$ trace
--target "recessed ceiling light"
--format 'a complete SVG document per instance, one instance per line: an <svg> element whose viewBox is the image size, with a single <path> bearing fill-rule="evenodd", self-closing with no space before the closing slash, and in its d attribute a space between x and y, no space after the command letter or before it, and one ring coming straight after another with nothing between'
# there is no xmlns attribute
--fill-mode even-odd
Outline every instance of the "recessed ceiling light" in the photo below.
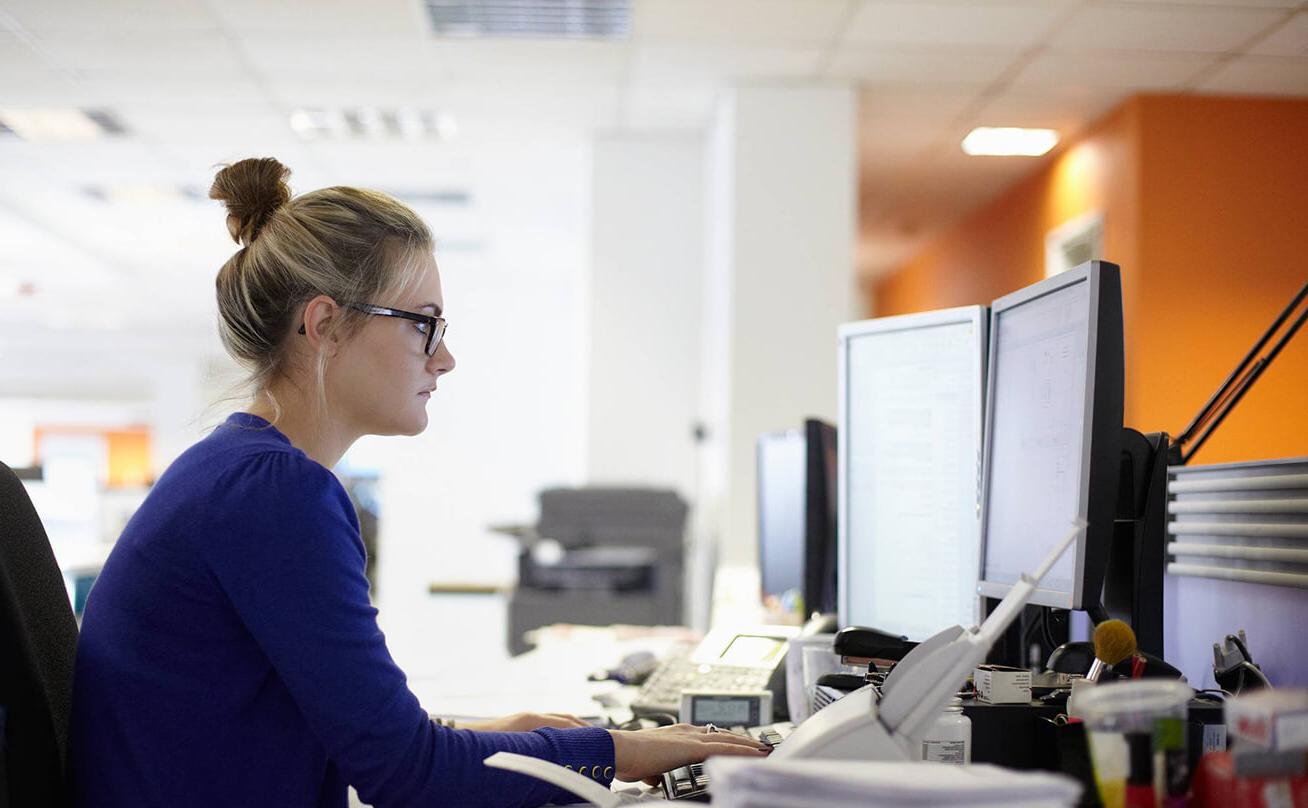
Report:
<svg viewBox="0 0 1308 808"><path fill-rule="evenodd" d="M25 140L38 142L94 140L109 134L123 134L123 127L115 118L106 112L71 108L0 108L0 131L7 130Z"/></svg>
<svg viewBox="0 0 1308 808"><path fill-rule="evenodd" d="M1001 156L1039 156L1048 152L1058 141L1057 131L1050 129L1034 129L1010 127L976 127L962 141L963 151L970 155Z"/></svg>

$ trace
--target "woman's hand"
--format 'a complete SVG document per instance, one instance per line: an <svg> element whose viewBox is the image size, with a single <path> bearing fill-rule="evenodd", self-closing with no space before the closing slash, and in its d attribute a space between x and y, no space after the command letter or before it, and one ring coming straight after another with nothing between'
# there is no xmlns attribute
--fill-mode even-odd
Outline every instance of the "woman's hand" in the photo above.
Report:
<svg viewBox="0 0 1308 808"><path fill-rule="evenodd" d="M586 727L590 725L574 715L553 713L538 713L522 712L499 718L480 721L459 721L457 725L458 729L469 729L483 731L524 732L547 727L563 729Z"/></svg>
<svg viewBox="0 0 1308 808"><path fill-rule="evenodd" d="M709 727L699 727L686 724L677 724L672 726L633 731L610 730L614 743L616 779L630 782L642 780L655 784L658 776L667 771L693 763L698 763L713 755L730 755L752 757L766 757L771 748L745 736L723 731L709 731Z"/></svg>

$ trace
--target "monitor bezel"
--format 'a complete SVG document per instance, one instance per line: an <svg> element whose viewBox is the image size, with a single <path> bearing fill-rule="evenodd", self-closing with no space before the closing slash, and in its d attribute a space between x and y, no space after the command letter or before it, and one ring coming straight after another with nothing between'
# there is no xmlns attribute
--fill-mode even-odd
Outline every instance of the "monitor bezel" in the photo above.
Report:
<svg viewBox="0 0 1308 808"><path fill-rule="evenodd" d="M986 560L989 542L988 527L995 394L996 350L999 315L1084 282L1089 285L1087 349L1080 488L1076 518L1088 523L1076 542L1072 592L1050 589L1042 582L1030 599L1029 604L1066 609L1087 610L1099 605L1108 550L1112 538L1123 414L1123 354L1120 270L1114 263L1091 261L994 300L990 308L989 346L987 352L987 381L983 442L978 589L982 597L1003 598L1016 582L986 581Z"/></svg>
<svg viewBox="0 0 1308 808"><path fill-rule="evenodd" d="M973 324L976 334L973 370L975 374L974 425L979 439L984 425L983 411L986 389L988 334L989 323L988 306L976 305L869 319L840 325L838 332L837 511L837 618L841 626L850 626L848 541L850 496L848 491L849 433L849 403L848 398L849 350L851 341L865 336L924 329L948 325ZM981 446L978 446L977 464L978 476L973 540L980 554L980 480ZM872 627L893 631L894 627Z"/></svg>

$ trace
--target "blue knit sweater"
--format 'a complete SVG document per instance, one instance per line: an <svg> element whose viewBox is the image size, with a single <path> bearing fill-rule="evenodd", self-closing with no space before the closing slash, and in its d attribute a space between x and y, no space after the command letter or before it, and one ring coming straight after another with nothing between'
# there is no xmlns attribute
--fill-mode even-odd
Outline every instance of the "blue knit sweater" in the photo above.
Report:
<svg viewBox="0 0 1308 808"><path fill-rule="evenodd" d="M480 761L497 750L511 751L611 773L615 755L609 734L600 728L488 734L438 727L428 718L389 653L368 596L364 551L352 505L336 478L261 418L238 413L180 456L161 478L128 525L90 593L77 653L70 757L79 806L339 808L346 805L346 783L373 806L535 806L563 796L556 789L533 779L485 767Z"/></svg>

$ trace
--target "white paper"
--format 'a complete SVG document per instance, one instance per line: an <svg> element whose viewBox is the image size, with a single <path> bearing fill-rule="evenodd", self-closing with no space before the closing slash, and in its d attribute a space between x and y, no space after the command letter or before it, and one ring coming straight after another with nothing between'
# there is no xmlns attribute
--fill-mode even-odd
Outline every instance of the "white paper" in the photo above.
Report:
<svg viewBox="0 0 1308 808"><path fill-rule="evenodd" d="M713 785L713 804L719 808L808 808L817 804L829 808L890 808L945 805L988 806L1022 808L1061 808L1078 804L1082 786L1067 776L1044 772L1020 772L983 764L962 766L939 763L854 761L782 760L757 761L740 758L720 757L708 760L707 773Z"/></svg>

